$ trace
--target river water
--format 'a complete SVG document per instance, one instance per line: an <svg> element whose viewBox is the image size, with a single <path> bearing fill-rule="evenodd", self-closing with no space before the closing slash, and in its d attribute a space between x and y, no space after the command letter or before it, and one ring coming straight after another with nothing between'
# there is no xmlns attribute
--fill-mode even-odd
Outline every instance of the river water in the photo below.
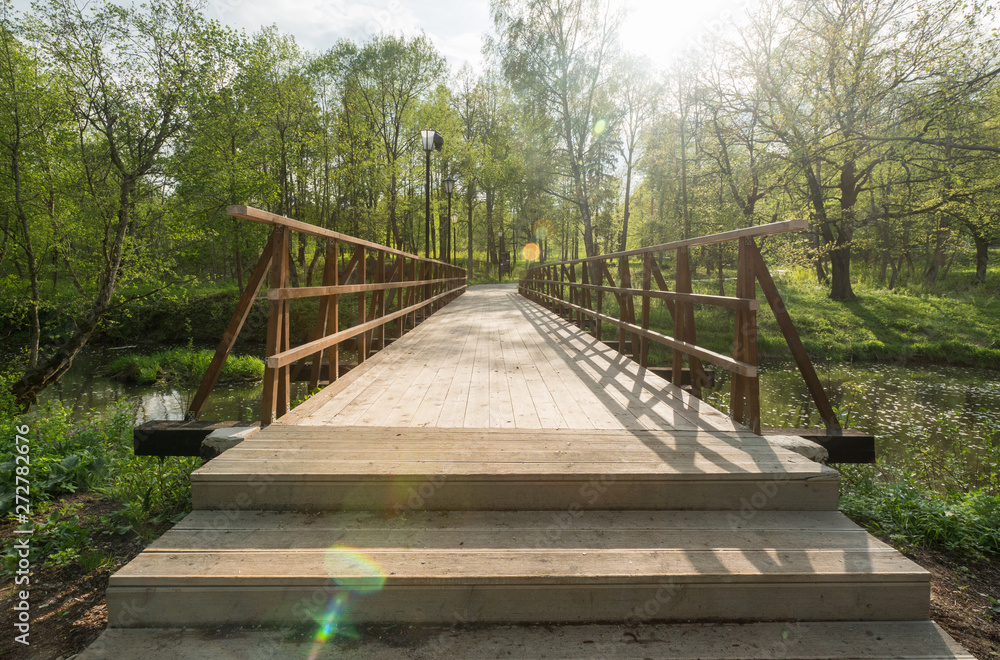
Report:
<svg viewBox="0 0 1000 660"><path fill-rule="evenodd" d="M1000 428L1000 373L958 367L881 364L840 364L817 362L816 369L844 425L876 434L879 455L891 457L902 442L935 449L959 436L970 443L984 440L990 428ZM137 423L153 419L182 419L197 388L168 385L137 386L119 383L102 376L102 369L122 352L111 350L90 350L77 357L70 372L39 398L43 401L56 398L74 409L74 416L80 420L92 411L102 411L115 402L125 402L135 410ZM801 377L792 363L770 363L761 368L762 425L766 427L802 428L823 426ZM237 420L249 422L259 418L261 385L217 385L200 417L207 420ZM292 400L306 396L307 383L293 383ZM716 391L729 391L725 379L720 378Z"/></svg>

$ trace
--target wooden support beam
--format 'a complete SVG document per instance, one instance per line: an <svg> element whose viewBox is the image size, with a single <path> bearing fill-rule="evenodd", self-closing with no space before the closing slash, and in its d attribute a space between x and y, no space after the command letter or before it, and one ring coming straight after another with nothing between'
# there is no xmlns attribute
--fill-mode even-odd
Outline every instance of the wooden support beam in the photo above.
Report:
<svg viewBox="0 0 1000 660"><path fill-rule="evenodd" d="M332 295L344 295L363 292L370 293L377 293L387 291L392 291L405 287L403 283L396 281L387 281L364 284L288 288L268 292L268 297L283 300L320 297ZM413 285L428 284L438 286L451 282L458 282L465 278L456 277L454 278L442 278L419 281Z"/></svg>
<svg viewBox="0 0 1000 660"><path fill-rule="evenodd" d="M673 302L688 302L732 309L745 309L756 310L760 308L760 302L755 299L743 299L734 297L689 293L681 293L667 290L648 290L636 288L611 287L586 284L567 283L566 286L577 289L597 290L612 293L618 295L627 295L662 299L668 301L672 318L674 313L673 308Z"/></svg>
<svg viewBox="0 0 1000 660"><path fill-rule="evenodd" d="M593 256L561 262L566 264L579 263L617 259L623 256L632 257L647 254L667 252L681 248L708 245L731 241L746 237L751 237L773 235L783 233L804 231L809 228L809 220L790 220L723 232L706 236L680 240L652 246L625 251Z"/></svg>
<svg viewBox="0 0 1000 660"><path fill-rule="evenodd" d="M195 457L199 456L203 440L211 433L216 430L247 426L252 425L234 421L166 420L151 420L141 424L133 429L133 450L135 456L182 456Z"/></svg>
<svg viewBox="0 0 1000 660"><path fill-rule="evenodd" d="M186 420L196 420L215 385L227 359L246 320L271 265L274 242L273 234L268 240L260 258L242 294L221 341L191 403L185 416Z"/></svg>
<svg viewBox="0 0 1000 660"><path fill-rule="evenodd" d="M308 235L326 239L335 239L349 245L383 251L389 254L411 257L423 262L444 263L437 260L410 254L396 249L347 235L310 224L244 205L232 205L227 207L227 214L231 216L271 225L283 227Z"/></svg>
<svg viewBox="0 0 1000 660"><path fill-rule="evenodd" d="M748 248L754 263L756 279L759 283L801 374L823 420L829 435L837 436L842 432L842 428L812 363L803 345L763 258L754 241L750 239Z"/></svg>

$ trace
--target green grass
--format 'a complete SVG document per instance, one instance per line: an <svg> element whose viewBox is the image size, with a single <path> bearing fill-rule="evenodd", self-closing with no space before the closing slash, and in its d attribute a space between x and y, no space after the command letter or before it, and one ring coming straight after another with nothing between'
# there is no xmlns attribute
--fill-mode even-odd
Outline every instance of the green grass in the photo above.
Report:
<svg viewBox="0 0 1000 660"><path fill-rule="evenodd" d="M148 355L128 355L117 358L108 366L108 374L111 378L125 382L141 384L150 384L161 381L191 384L196 383L203 377L215 352L208 350L196 350L188 348L163 351ZM255 382L263 379L264 363L260 358L249 356L238 356L230 355L226 361L219 378L219 382Z"/></svg>
<svg viewBox="0 0 1000 660"><path fill-rule="evenodd" d="M955 290L942 294L924 293L907 288L890 291L863 282L854 286L860 300L848 303L829 300L825 287L818 284L810 271L796 270L776 277L776 283L807 350L812 356L841 361L859 360L872 361L892 360L939 363L1000 369L1000 296L988 288ZM783 340L769 309L760 313L761 353L766 357L787 355Z"/></svg>

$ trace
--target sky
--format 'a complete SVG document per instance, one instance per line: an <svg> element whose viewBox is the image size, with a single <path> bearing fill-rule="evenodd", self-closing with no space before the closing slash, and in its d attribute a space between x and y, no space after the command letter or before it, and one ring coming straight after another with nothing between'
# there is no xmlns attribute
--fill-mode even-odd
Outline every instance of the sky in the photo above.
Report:
<svg viewBox="0 0 1000 660"><path fill-rule="evenodd" d="M376 32L411 34L424 30L455 72L466 62L479 71L482 67L482 36L492 30L488 0L295 0L289 3L278 0L207 0L205 15L228 25L252 33L262 26L274 24L283 32L291 34L304 49L323 52L340 38L349 38L361 43ZM727 15L741 14L748 0L624 0L628 14L622 29L622 42L628 50L649 56L655 65L666 66L683 50L699 43L715 31ZM30 12L30 0L15 0L16 9Z"/></svg>

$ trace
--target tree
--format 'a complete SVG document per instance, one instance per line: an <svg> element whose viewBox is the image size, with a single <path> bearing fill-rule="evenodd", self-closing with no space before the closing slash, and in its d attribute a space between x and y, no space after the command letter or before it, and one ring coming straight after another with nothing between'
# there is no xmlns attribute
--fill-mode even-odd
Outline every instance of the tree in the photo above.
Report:
<svg viewBox="0 0 1000 660"><path fill-rule="evenodd" d="M617 33L622 15L605 0L491 0L491 10L498 39L490 42L488 48L526 107L550 118L546 134L532 134L533 147L544 150L557 178L569 179L573 193L569 197L553 186L546 191L575 205L583 222L585 248L588 255L596 255L593 232L592 203L606 173L613 166L617 117L611 98L611 66L617 47Z"/></svg>
<svg viewBox="0 0 1000 660"><path fill-rule="evenodd" d="M77 119L86 179L94 196L90 212L101 239L99 246L100 266L87 293L87 308L65 340L51 339L39 352L39 360L12 385L18 403L27 407L39 393L68 370L76 354L85 345L112 304L125 269L150 266L139 262L141 247L133 239L138 208L150 191L145 185L158 168L160 155L188 120L189 111L214 84L219 74L213 56L218 27L206 22L194 8L183 0L172 0L143 7L125 8L104 4L85 12L68 0L50 0L38 6L35 34L43 50L59 68L64 92ZM107 165L105 173L111 190L103 189L90 165L97 149Z"/></svg>
<svg viewBox="0 0 1000 660"><path fill-rule="evenodd" d="M411 39L389 35L378 35L361 49L350 65L351 76L355 84L354 88L364 104L367 116L383 147L389 179L389 224L395 244L399 249L403 245L397 218L398 177L398 161L405 152L420 147L416 137L418 128L411 123L418 103L429 95L443 78L445 71L445 62L425 34Z"/></svg>
<svg viewBox="0 0 1000 660"><path fill-rule="evenodd" d="M623 251L627 249L630 211L630 199L633 174L643 134L651 118L655 113L661 90L660 86L650 73L651 65L648 59L626 56L618 60L615 78L617 82L615 97L622 114L621 129L622 133L619 144L619 153L625 165L625 183L622 216L622 228L619 249Z"/></svg>
<svg viewBox="0 0 1000 660"><path fill-rule="evenodd" d="M867 191L874 170L889 157L887 146L862 139L865 135L891 135L914 114L913 95L956 46L955 20L960 4L949 0L927 3L910 0L836 0L820 3L803 0L792 0L782 5L766 5L766 10L754 15L744 39L744 56L768 102L762 120L786 151L786 156L804 178L804 190L814 220L831 261L831 299L855 300L850 277L852 239L860 224L856 206L860 195Z"/></svg>
<svg viewBox="0 0 1000 660"><path fill-rule="evenodd" d="M30 48L20 41L14 33L6 14L0 22L0 107L0 149L3 164L0 168L4 184L0 196L5 210L3 222L4 241L0 264L14 246L15 250L11 256L16 268L25 272L28 278L30 329L28 368L37 368L42 330L40 316L42 301L40 283L42 258L58 248L54 245L55 236L45 216L54 210L48 202L54 197L53 181L46 181L45 171L52 171L50 159L59 157L54 153L58 142L65 144L68 115L59 103L50 79L44 72Z"/></svg>

